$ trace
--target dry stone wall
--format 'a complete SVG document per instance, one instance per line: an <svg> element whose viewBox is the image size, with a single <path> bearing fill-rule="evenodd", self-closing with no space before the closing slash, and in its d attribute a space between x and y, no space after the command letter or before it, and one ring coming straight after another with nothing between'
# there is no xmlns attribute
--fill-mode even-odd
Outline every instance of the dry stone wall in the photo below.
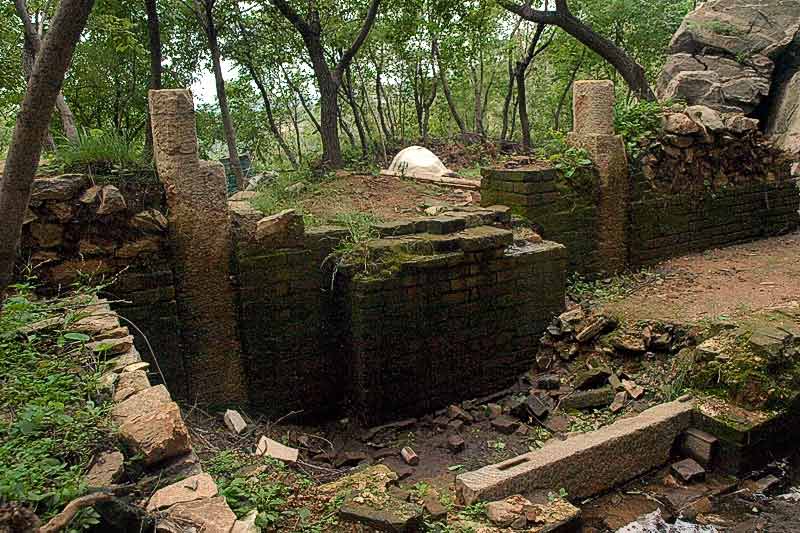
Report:
<svg viewBox="0 0 800 533"><path fill-rule="evenodd" d="M152 173L140 172L118 176L114 185L95 182L87 175L72 174L34 179L32 196L22 233L20 268L38 276L43 292L56 294L82 278L90 278L97 282L110 283L103 291L119 314L141 330L126 322L131 327L137 349L152 363L148 341L156 353L162 354L159 362L165 377L175 395L183 396L184 373L172 267L172 256L168 238L162 187Z"/></svg>

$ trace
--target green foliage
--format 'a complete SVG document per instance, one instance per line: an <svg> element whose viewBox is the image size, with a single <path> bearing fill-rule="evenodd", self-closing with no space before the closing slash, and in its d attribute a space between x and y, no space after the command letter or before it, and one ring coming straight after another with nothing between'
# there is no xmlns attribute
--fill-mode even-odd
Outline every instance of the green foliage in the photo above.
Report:
<svg viewBox="0 0 800 533"><path fill-rule="evenodd" d="M104 367L95 354L85 348L88 335L70 331L70 325L83 316L81 304L90 302L94 290L79 288L68 306L65 300L45 301L34 299L30 285L15 285L16 294L7 299L0 318L0 475L0 501L17 501L31 506L42 518L48 518L60 510L67 503L84 492L83 475L95 452L112 444L114 439L109 418L110 404L102 398L100 380ZM63 318L63 325L26 334L20 333L20 327L51 318ZM73 527L80 528L96 521L96 515L87 511Z"/></svg>
<svg viewBox="0 0 800 533"><path fill-rule="evenodd" d="M582 194L591 192L594 186L592 169L593 164L586 150L570 145L567 141L566 136L563 132L551 131L536 152L539 158L549 161L561 174L568 186L574 191Z"/></svg>
<svg viewBox="0 0 800 533"><path fill-rule="evenodd" d="M610 302L624 297L643 285L655 282L661 278L660 274L649 269L643 269L639 271L620 274L606 278L598 279L590 279L578 273L571 273L567 281L567 295L575 301L590 303Z"/></svg>
<svg viewBox="0 0 800 533"><path fill-rule="evenodd" d="M469 520L482 520L487 517L486 504L485 502L478 502L465 506L458 514L463 518Z"/></svg>
<svg viewBox="0 0 800 533"><path fill-rule="evenodd" d="M668 102L648 102L644 101L626 105L616 105L614 123L616 132L623 137L630 160L637 160L642 154L643 145L655 137L661 127L662 116L664 109L670 105Z"/></svg>
<svg viewBox="0 0 800 533"><path fill-rule="evenodd" d="M266 215L270 215L286 209L294 209L302 213L301 201L316 193L323 182L330 179L330 175L317 173L308 168L302 168L297 170L280 172L276 177L259 186L256 196L250 202L253 207ZM313 223L313 219L308 221Z"/></svg>
<svg viewBox="0 0 800 533"><path fill-rule="evenodd" d="M59 144L55 153L53 163L60 166L66 172L86 172L97 175L107 175L116 170L133 170L147 168L148 164L143 163L141 147L124 135L115 131L91 130L80 134L78 142L74 143L65 140Z"/></svg>

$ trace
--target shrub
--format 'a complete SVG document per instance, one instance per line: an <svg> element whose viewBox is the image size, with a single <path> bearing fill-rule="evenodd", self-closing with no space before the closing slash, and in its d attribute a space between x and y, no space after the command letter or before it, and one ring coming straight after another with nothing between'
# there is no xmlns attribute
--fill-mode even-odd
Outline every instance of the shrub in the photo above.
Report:
<svg viewBox="0 0 800 533"><path fill-rule="evenodd" d="M643 101L628 105L616 105L614 123L616 132L623 137L628 154L632 161L637 159L643 154L643 146L649 140L655 138L661 128L662 115L665 108L671 104L664 102L652 102Z"/></svg>

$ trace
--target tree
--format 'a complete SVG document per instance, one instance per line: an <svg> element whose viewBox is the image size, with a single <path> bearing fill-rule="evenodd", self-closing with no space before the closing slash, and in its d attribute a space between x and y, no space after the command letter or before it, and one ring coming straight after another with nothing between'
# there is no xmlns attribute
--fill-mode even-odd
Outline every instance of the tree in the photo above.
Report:
<svg viewBox="0 0 800 533"><path fill-rule="evenodd" d="M14 0L15 9L23 25L25 39L23 65L26 78L30 77L35 59L39 53L41 48L41 39L40 32L43 32L44 23L43 19L39 25L38 30L34 25L29 15L26 0ZM71 142L78 142L78 132L74 116L64 98L63 94L59 91L56 101L56 105L60 114L65 137Z"/></svg>
<svg viewBox="0 0 800 533"><path fill-rule="evenodd" d="M236 177L238 190L244 190L244 176L241 166L236 141L236 135L231 116L225 89L225 82L222 74L220 48L218 40L218 33L214 15L215 0L194 0L195 14L203 27L207 36L209 48L211 53L212 67L214 73L218 100L228 151L231 169Z"/></svg>
<svg viewBox="0 0 800 533"><path fill-rule="evenodd" d="M12 278L24 216L30 199L32 184L38 165L44 137L48 130L51 115L76 46L95 0L61 0L46 37L39 50L17 118L0 185L0 304Z"/></svg>
<svg viewBox="0 0 800 533"><path fill-rule="evenodd" d="M147 16L148 38L150 57L150 81L149 88L152 90L157 90L162 88L162 52L159 20L156 0L145 0L145 4ZM148 112L145 135L145 145L149 154L152 150L152 132L150 126L150 117Z"/></svg>
<svg viewBox="0 0 800 533"><path fill-rule="evenodd" d="M550 39L541 46L538 46L545 28L544 24L538 23L534 35L529 44L526 53L524 57L516 62L515 66L512 73L517 89L518 100L520 124L522 135L522 146L527 149L531 148L531 128L527 108L526 83L526 73L528 68L535 57L547 48L552 41L553 34L550 35Z"/></svg>
<svg viewBox="0 0 800 533"><path fill-rule="evenodd" d="M559 27L612 64L626 82L634 94L640 99L651 101L655 100L655 96L648 82L644 68L629 55L618 45L596 32L589 26L573 15L568 6L568 0L555 0L555 10L538 10L531 7L529 2L518 4L511 0L497 0L506 9L529 21L541 24L552 25Z"/></svg>
<svg viewBox="0 0 800 533"><path fill-rule="evenodd" d="M331 168L340 168L344 165L338 133L338 122L339 112L338 93L343 76L366 39L375 21L381 0L371 0L359 32L350 45L344 50L334 68L330 68L326 59L326 52L323 42L323 32L319 7L315 1L310 1L305 19L285 0L272 0L273 4L300 35L310 58L320 95L320 131L323 148L323 159Z"/></svg>

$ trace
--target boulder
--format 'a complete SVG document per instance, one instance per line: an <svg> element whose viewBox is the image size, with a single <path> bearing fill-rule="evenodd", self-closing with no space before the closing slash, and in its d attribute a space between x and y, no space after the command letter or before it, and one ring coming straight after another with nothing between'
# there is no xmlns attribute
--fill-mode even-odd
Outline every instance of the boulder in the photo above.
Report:
<svg viewBox="0 0 800 533"><path fill-rule="evenodd" d="M167 228L168 222L165 216L159 211L155 209L148 209L138 213L131 218L129 225L133 228L146 233L163 233Z"/></svg>
<svg viewBox="0 0 800 533"><path fill-rule="evenodd" d="M394 158L388 169L388 173L399 176L420 177L431 177L454 176L455 174L444 166L441 160L432 152L426 148L419 146L410 146L400 151Z"/></svg>
<svg viewBox="0 0 800 533"><path fill-rule="evenodd" d="M701 132L701 127L684 113L669 113L664 116L663 124L663 128L665 132L677 135L690 135Z"/></svg>
<svg viewBox="0 0 800 533"><path fill-rule="evenodd" d="M74 199L86 184L87 178L81 174L65 174L60 176L50 177L39 177L33 180L32 184L31 197L31 202L37 202L45 200L57 200L61 201Z"/></svg>
<svg viewBox="0 0 800 533"><path fill-rule="evenodd" d="M188 478L160 489L151 496L147 504L146 509L150 512L168 508L180 503L190 502L202 499L212 498L217 495L218 491L217 486L212 477L206 473L202 473Z"/></svg>
<svg viewBox="0 0 800 533"><path fill-rule="evenodd" d="M96 211L97 215L109 215L127 210L127 204L122 194L117 187L110 185L104 185L99 193L100 204Z"/></svg>
<svg viewBox="0 0 800 533"><path fill-rule="evenodd" d="M767 120L767 133L774 136L778 146L793 154L800 154L800 70L792 76L782 82L770 108Z"/></svg>

